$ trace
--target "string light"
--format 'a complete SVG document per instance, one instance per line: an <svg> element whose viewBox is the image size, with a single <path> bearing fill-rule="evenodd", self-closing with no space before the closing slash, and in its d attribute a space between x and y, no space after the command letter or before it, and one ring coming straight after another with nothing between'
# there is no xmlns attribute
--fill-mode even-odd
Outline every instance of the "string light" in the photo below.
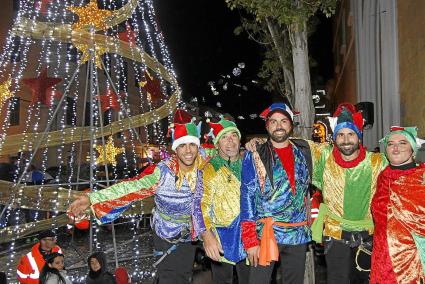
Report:
<svg viewBox="0 0 425 284"><path fill-rule="evenodd" d="M98 137L110 135L105 147L113 147L111 152L104 153L109 157L113 156L112 169L112 178L117 179L117 157L120 151L124 168L123 177L127 178L137 173L139 142L152 142L160 144L161 150L165 142L160 116L155 113L155 123L151 126L153 133L149 134L145 125L146 141L140 141L141 130L130 129L122 131L118 148L114 146L113 134L101 132L105 124L101 118L103 112L99 109L96 97L99 91L109 87L118 87L118 92L122 92L120 111L109 111L106 118L110 122L152 111L166 101L170 95L179 89L175 77L175 73L162 35L156 23L152 1L138 0L136 9L122 23L129 38L135 35L135 42L122 47L120 41L113 41L119 31L117 26L106 29L112 15L129 1L103 1L103 9L99 9L96 1L75 0L69 1L53 0L48 2L43 13L40 7L35 9L32 1L22 1L15 24L17 27L23 20L31 22L26 33L18 29L8 35L4 50L0 56L0 100L3 94L2 85L22 101L21 108L27 109L19 127L23 135L27 153L18 157L18 168L13 179L18 182L23 167L27 167L32 160L37 161L43 175L50 166L57 166L58 171L54 178L54 182L68 181L69 197L71 194L72 182L79 183L79 169L76 175L74 165L79 154L78 142L66 143L65 136L56 138L49 131L63 131L71 127L70 136L78 135L75 130L86 119L81 114L86 102L82 95L86 81L83 64L88 62L90 51L95 51L96 68L91 71L90 78L94 81L88 95L94 99L87 99L88 107L92 109L93 130L93 143L100 152L103 146ZM65 98L62 105L58 107L59 97L54 97L55 101L47 107L38 103L30 107L21 88L23 75L39 74L43 66L51 67L50 73L55 77L63 78L63 84L48 91L52 94L65 88L76 70L76 76L70 87L69 93L62 92L62 96L69 96L72 100ZM135 83L145 80L142 76L148 69L144 55L138 62L128 59L123 50L129 50L132 58L146 49L155 62L155 69L150 64L150 71L160 82L162 94L166 95L155 104L141 97L141 90ZM72 38L72 43L82 54L79 62L72 61L75 49L70 49L71 33L61 42L61 35L54 33L55 29L64 26L69 26L75 34L94 37L94 33L88 33L89 27L102 31L95 36L103 35L104 41L102 45L80 41L84 36ZM0 127L0 152L10 128L10 116L17 106L15 100L5 100L5 115ZM54 121L35 157L32 156L37 144L28 134L32 132L44 132L47 120ZM92 175L90 182L94 191L98 189L101 182L98 177L103 168L93 152L92 160L97 162L90 165ZM137 235L138 215L128 217L133 225L134 249L136 255L141 255ZM16 245L11 242L7 272L9 278L16 273L10 264L14 262ZM38 32L39 22L49 22L43 36L35 40L30 37ZM93 243L96 249L103 247L97 236L100 227L93 223ZM12 215L9 211L6 218L19 224L21 211L19 207ZM135 269L133 273L142 278L147 276L146 271L140 269L134 258ZM41 203L44 186L37 189L36 206ZM25 196L23 191L19 191L13 200L17 203ZM107 61L105 70L99 70L104 57ZM58 214L56 198L52 210L54 215ZM175 107L170 106L168 110L168 120ZM113 82L109 82L104 72L109 72ZM87 151L87 143L81 143L82 151ZM6 85L9 75L12 80ZM165 80L161 72L166 73ZM54 142L54 146L46 147ZM35 221L40 218L36 214ZM17 59L11 62L10 58ZM71 118L66 116L72 114Z"/></svg>
<svg viewBox="0 0 425 284"><path fill-rule="evenodd" d="M99 9L97 4L97 0L90 0L90 3L83 7L71 7L69 6L66 8L79 16L79 20L71 26L73 30L79 30L85 28L93 27L96 29L100 29L102 30L106 28L105 19L113 14L111 11Z"/></svg>

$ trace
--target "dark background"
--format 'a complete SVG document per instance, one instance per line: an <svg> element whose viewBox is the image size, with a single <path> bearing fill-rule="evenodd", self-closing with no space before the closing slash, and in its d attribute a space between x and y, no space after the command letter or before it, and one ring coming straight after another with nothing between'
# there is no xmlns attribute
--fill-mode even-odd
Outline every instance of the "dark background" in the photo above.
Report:
<svg viewBox="0 0 425 284"><path fill-rule="evenodd" d="M190 0L184 1L159 0L154 2L156 12L160 26L164 35L177 76L178 81L183 91L183 99L188 102L194 97L198 98L198 103L213 107L222 112L231 114L244 134L250 134L264 132L264 124L259 118L253 119L248 118L250 114L258 114L272 102L272 94L266 91L259 85L251 82L252 80L259 81L257 74L262 61L262 47L254 41L248 39L247 33L243 33L238 36L234 35L234 29L241 24L239 11L231 11L226 5L225 1ZM317 24L314 32L309 39L310 53L313 64L311 71L313 89L322 88L326 82L332 75L332 29L331 20L319 14L315 20ZM228 91L217 88L220 95L214 96L208 84L209 80L218 82L222 75L230 75ZM240 76L234 77L231 70L243 61L245 65ZM247 91L231 86L231 82L248 86ZM241 114L246 120L237 119ZM221 103L221 107L217 107L217 102Z"/></svg>

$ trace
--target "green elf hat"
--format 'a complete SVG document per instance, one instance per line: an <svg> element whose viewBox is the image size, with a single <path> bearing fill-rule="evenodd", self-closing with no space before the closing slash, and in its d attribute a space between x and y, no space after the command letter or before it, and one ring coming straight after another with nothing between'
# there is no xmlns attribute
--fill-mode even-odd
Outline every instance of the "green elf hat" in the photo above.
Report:
<svg viewBox="0 0 425 284"><path fill-rule="evenodd" d="M235 123L231 121L226 119L222 116L220 116L221 120L217 123L213 123L208 120L210 119L206 119L209 124L211 128L209 133L207 134L212 137L213 137L213 142L215 146L216 146L220 138L225 134L231 132L236 132L239 138L241 138L241 134Z"/></svg>
<svg viewBox="0 0 425 284"><path fill-rule="evenodd" d="M380 140L380 142L384 144L385 150L387 147L388 141L390 137L394 134L400 134L406 137L406 138L411 146L415 156L418 150L425 141L425 140L419 139L417 136L417 127L407 127L395 126L391 126L389 134L388 132L385 137Z"/></svg>

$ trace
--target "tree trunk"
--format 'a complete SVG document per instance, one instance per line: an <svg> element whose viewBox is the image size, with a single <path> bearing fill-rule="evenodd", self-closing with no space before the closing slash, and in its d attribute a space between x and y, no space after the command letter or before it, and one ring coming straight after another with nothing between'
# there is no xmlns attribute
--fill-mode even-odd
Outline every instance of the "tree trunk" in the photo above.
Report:
<svg viewBox="0 0 425 284"><path fill-rule="evenodd" d="M272 20L266 18L267 26L277 53L282 69L284 75L285 83L285 88L286 92L291 92L285 94L288 99L290 104L294 104L293 99L295 91L294 81L294 77L292 73L291 68L286 65L284 53L285 47L284 41L280 34L276 25Z"/></svg>
<svg viewBox="0 0 425 284"><path fill-rule="evenodd" d="M289 26L289 32L292 48L293 66L294 70L295 92L295 109L301 113L298 118L299 124L296 128L296 135L305 138L311 138L312 127L315 114L312 100L310 78L307 39L307 28L306 21L299 23L295 23Z"/></svg>

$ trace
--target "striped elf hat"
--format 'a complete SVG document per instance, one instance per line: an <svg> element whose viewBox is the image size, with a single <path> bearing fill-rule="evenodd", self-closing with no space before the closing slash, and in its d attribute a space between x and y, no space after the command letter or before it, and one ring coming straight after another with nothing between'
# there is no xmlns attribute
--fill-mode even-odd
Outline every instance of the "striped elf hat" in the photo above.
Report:
<svg viewBox="0 0 425 284"><path fill-rule="evenodd" d="M195 118L191 118L193 119L190 122L186 123L174 123L170 126L171 130L171 135L173 143L172 144L172 150L176 150L177 147L182 144L189 143L193 143L199 146L200 144L200 138L199 140L201 127L202 122L199 122L196 126L194 122Z"/></svg>
<svg viewBox="0 0 425 284"><path fill-rule="evenodd" d="M213 142L215 146L216 146L220 138L225 134L231 132L236 132L239 138L241 138L241 134L235 123L231 121L226 119L222 116L220 116L221 118L219 122L217 123L210 122L208 118L207 121L211 127L210 131L208 135L212 137L213 137Z"/></svg>
<svg viewBox="0 0 425 284"><path fill-rule="evenodd" d="M295 116L299 114L300 113L296 112L293 112L290 108L289 106L284 103L273 103L260 114L260 117L266 120L274 113L277 112L279 112L283 114L290 119L293 124L294 115Z"/></svg>
<svg viewBox="0 0 425 284"><path fill-rule="evenodd" d="M364 121L362 113L356 109L355 105L348 103L341 103L337 108L337 109L333 115L333 117L328 117L331 128L333 132L333 139L336 140L336 136L339 130L343 128L348 128L354 131L357 135L359 139L361 139L363 130Z"/></svg>

